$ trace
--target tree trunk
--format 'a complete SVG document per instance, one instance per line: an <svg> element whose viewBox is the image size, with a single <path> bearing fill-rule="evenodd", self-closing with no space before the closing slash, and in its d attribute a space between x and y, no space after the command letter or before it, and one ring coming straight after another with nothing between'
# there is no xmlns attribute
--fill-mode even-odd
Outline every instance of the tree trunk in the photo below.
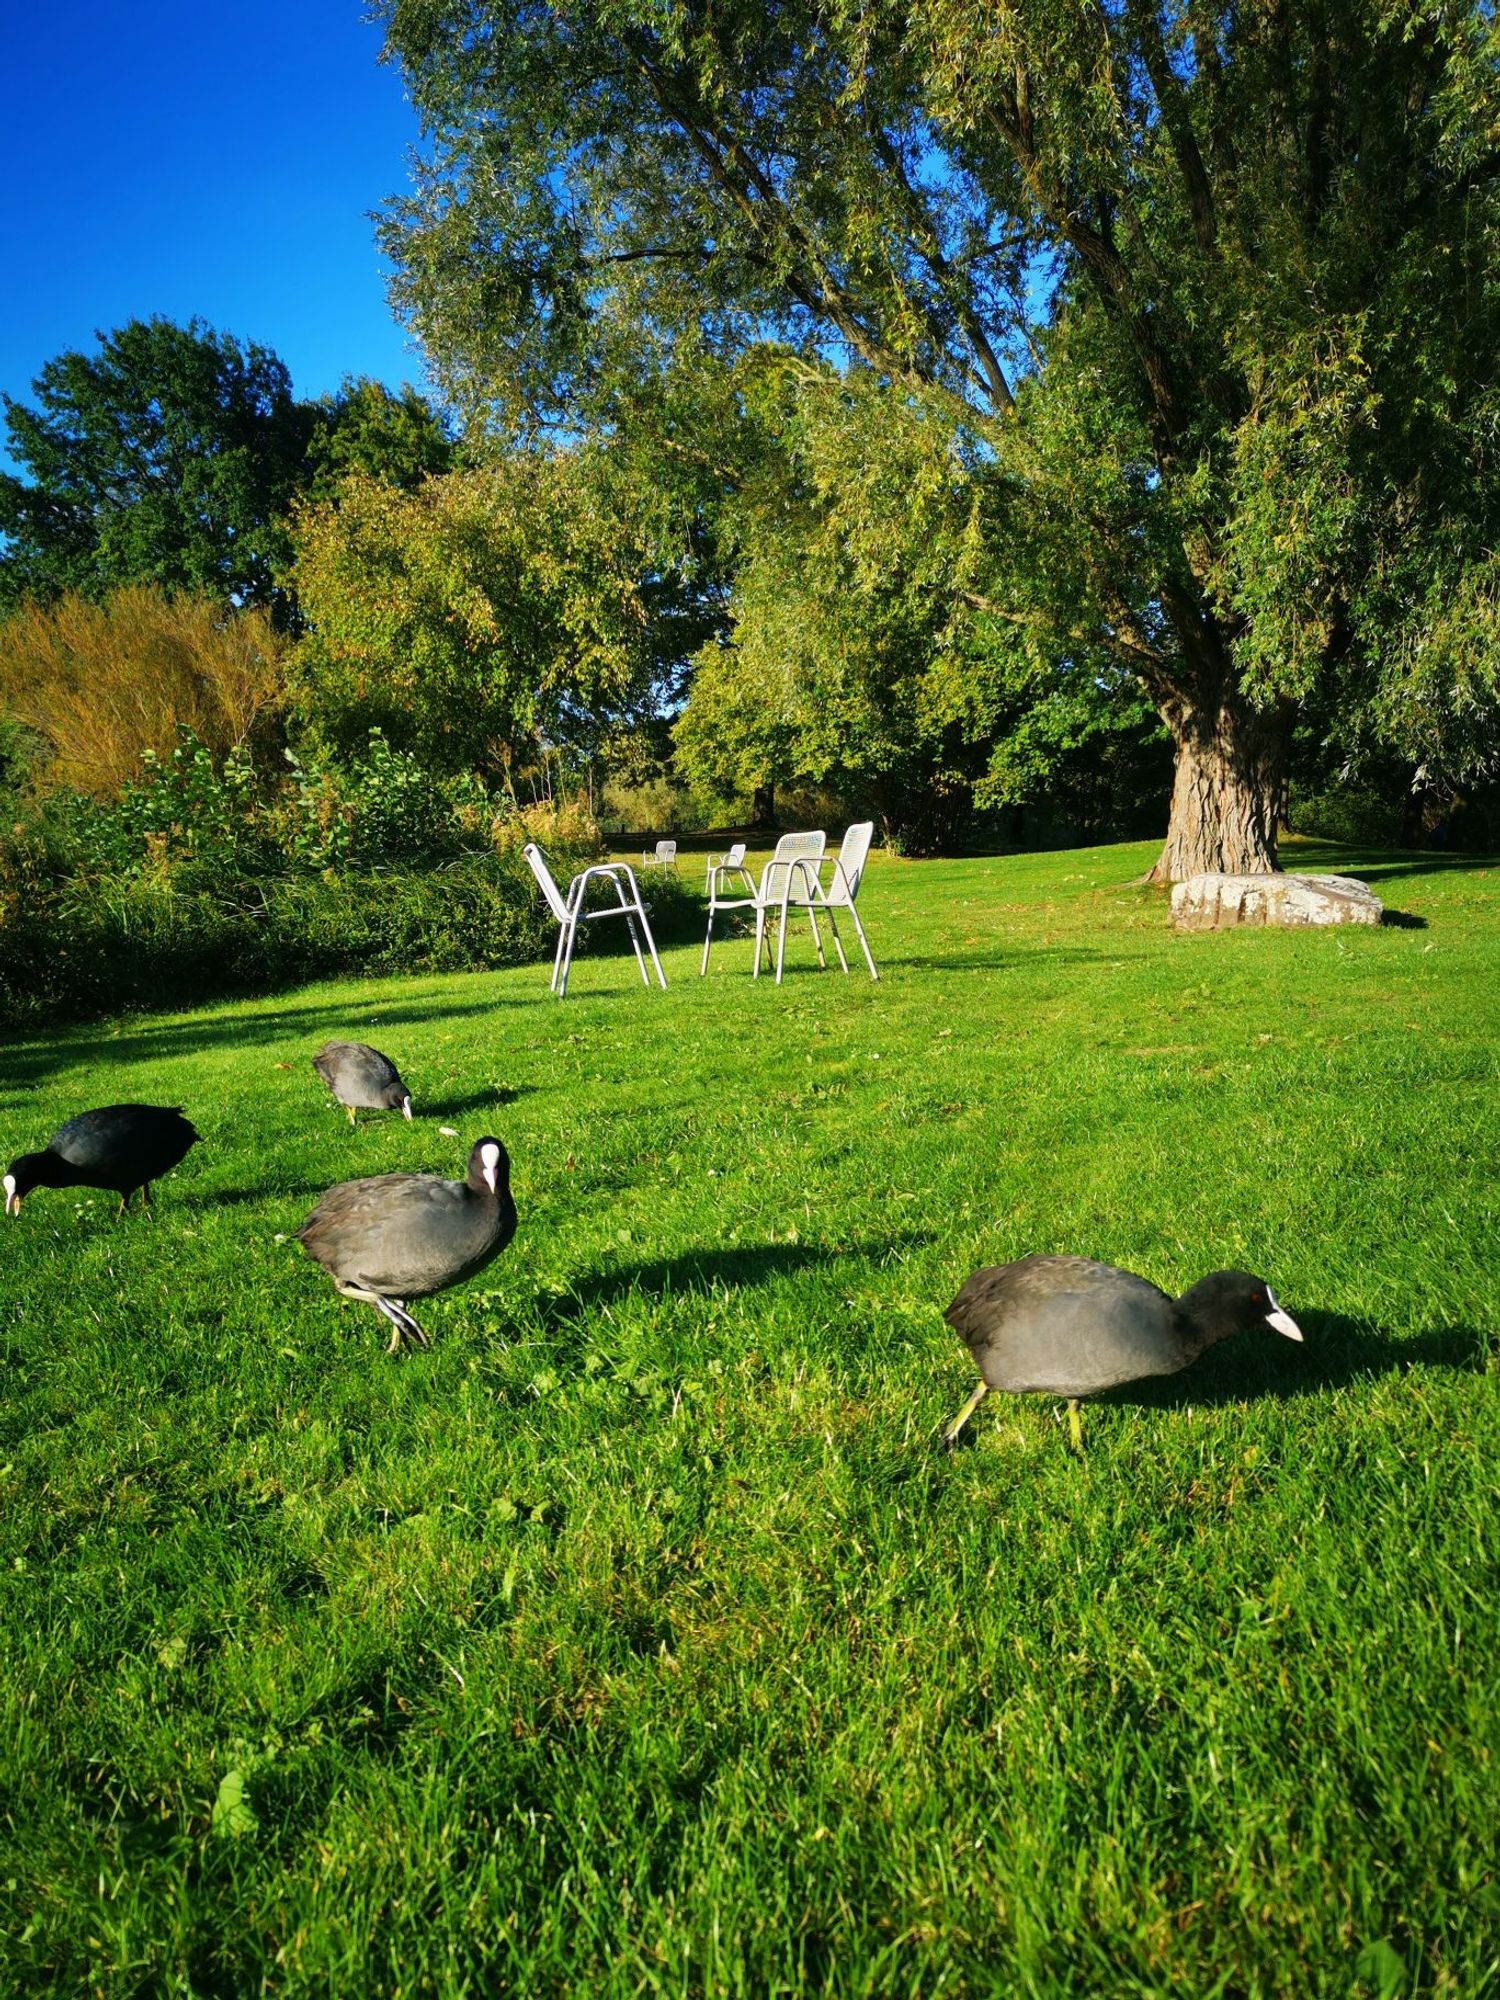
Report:
<svg viewBox="0 0 1500 2000"><path fill-rule="evenodd" d="M753 787L750 817L751 828L768 830L775 826L775 782Z"/></svg>
<svg viewBox="0 0 1500 2000"><path fill-rule="evenodd" d="M1164 709L1164 718L1176 744L1176 764L1168 833L1162 854L1146 879L1158 883L1173 883L1199 873L1259 874L1277 871L1277 833L1289 721L1285 712L1256 712L1235 692L1206 710L1177 704Z"/></svg>

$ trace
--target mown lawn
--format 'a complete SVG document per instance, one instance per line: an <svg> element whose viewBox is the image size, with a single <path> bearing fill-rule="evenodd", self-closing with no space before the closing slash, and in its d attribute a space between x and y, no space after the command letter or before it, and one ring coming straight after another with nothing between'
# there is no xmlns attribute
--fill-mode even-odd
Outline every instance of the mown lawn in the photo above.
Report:
<svg viewBox="0 0 1500 2000"><path fill-rule="evenodd" d="M1147 848L964 862L873 862L861 899L883 980L818 974L801 936L784 987L749 981L747 944L723 946L700 983L694 941L667 953L668 993L643 992L629 960L581 958L567 1002L549 1000L545 969L340 986L36 1038L4 1052L0 1152L6 1162L84 1106L132 1098L185 1105L206 1141L158 1190L157 1217L116 1220L111 1196L38 1191L0 1237L0 1647L0 1959L10 1992L108 1995L1368 1995L1500 1993L1500 1413L1500 869L1428 856L1361 868L1412 925L1357 933L1172 937L1160 898L1133 886ZM930 1448L973 1376L940 1311L974 1265L1059 1248L1119 1261L1174 1289L1226 1263L1268 1275L1308 1340L1252 1336L1175 1381L1089 1406L1080 1461L1051 1402L990 1397L950 1458ZM488 1129L513 1152L520 1232L490 1273L422 1308L432 1351L390 1360L374 1313L342 1303L288 1237L329 1182L402 1165L453 1172ZM349 1129L307 1064L328 1033L371 1039L399 1059L419 1114ZM1351 869L1368 857L1307 846L1289 860Z"/></svg>

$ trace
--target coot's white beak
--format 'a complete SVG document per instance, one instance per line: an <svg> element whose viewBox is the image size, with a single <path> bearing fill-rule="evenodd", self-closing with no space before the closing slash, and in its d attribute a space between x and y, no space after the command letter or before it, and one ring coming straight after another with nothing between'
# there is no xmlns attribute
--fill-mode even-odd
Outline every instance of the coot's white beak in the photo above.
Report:
<svg viewBox="0 0 1500 2000"><path fill-rule="evenodd" d="M18 1216L21 1212L22 1198L16 1193L14 1175L5 1175L3 1181L5 1196L5 1215L14 1214Z"/></svg>
<svg viewBox="0 0 1500 2000"><path fill-rule="evenodd" d="M1280 1334L1295 1341L1302 1342L1304 1337L1296 1322L1280 1307L1273 1294L1267 1287L1267 1294L1271 1309L1266 1316L1266 1323Z"/></svg>
<svg viewBox="0 0 1500 2000"><path fill-rule="evenodd" d="M497 1193L499 1157L498 1149L491 1147L485 1147L481 1155L482 1171L483 1177L491 1193Z"/></svg>
<svg viewBox="0 0 1500 2000"><path fill-rule="evenodd" d="M410 1122L413 1116L411 1101L410 1096L408 1095L403 1098L402 1105L402 1109L403 1117Z"/></svg>

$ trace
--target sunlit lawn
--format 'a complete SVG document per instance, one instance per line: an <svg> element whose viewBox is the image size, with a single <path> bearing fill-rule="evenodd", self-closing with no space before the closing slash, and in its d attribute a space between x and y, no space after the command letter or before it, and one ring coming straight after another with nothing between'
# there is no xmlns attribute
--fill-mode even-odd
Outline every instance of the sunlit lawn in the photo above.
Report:
<svg viewBox="0 0 1500 2000"><path fill-rule="evenodd" d="M1 1448L0 1972L17 1994L1298 1995L1499 1992L1500 1110L1500 868L1305 848L1288 861L1360 871L1419 928L1175 938L1140 875L1146 847L960 862L873 861L860 898L882 979L819 972L799 930L778 990L731 938L699 981L696 937L665 953L669 991L646 993L624 957L582 957L560 1005L542 969L337 986L35 1038L0 1055L4 1161L86 1106L132 1098L185 1106L205 1138L142 1218L101 1194L38 1191L0 1237ZM1269 1276L1308 1341L1250 1337L1178 1379L1089 1407L1081 1461L1049 1401L990 1398L951 1458L930 1448L973 1380L941 1309L974 1265L1060 1248L1110 1259L1174 1289L1225 1263ZM432 1351L390 1360L374 1312L342 1304L289 1237L330 1181L404 1166L454 1173L486 1130L512 1150L521 1230L487 1275L424 1306ZM308 1066L329 1033L370 1039L399 1060L419 1115L349 1127Z"/></svg>

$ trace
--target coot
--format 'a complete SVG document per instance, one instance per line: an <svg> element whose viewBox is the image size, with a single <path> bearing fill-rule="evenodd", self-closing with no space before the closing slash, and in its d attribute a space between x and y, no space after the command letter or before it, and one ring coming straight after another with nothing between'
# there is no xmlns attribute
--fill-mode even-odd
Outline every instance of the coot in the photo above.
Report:
<svg viewBox="0 0 1500 2000"><path fill-rule="evenodd" d="M3 1179L6 1213L20 1214L23 1199L34 1187L90 1186L119 1192L123 1214L136 1187L143 1188L143 1201L151 1203L151 1183L177 1165L201 1136L179 1109L140 1104L123 1104L90 1110L72 1119L57 1131L43 1151L23 1155L14 1161Z"/></svg>
<svg viewBox="0 0 1500 2000"><path fill-rule="evenodd" d="M408 1120L412 1118L411 1098L394 1063L384 1054L367 1045L344 1041L330 1041L312 1058L312 1065L340 1104L346 1107L351 1125L355 1124L357 1109L400 1109Z"/></svg>
<svg viewBox="0 0 1500 2000"><path fill-rule="evenodd" d="M1152 1284L1124 1270L1078 1257L1036 1255L973 1273L944 1314L973 1355L982 1381L942 1439L949 1447L988 1390L1052 1393L1068 1399L1072 1445L1081 1446L1079 1399L1130 1381L1182 1371L1211 1345L1261 1324L1299 1342L1303 1335L1262 1278L1233 1270L1207 1275L1175 1301Z"/></svg>
<svg viewBox="0 0 1500 2000"><path fill-rule="evenodd" d="M406 1298L436 1293L480 1271L513 1239L517 1218L509 1183L509 1157L501 1141L487 1136L477 1141L469 1154L465 1181L451 1182L426 1174L399 1173L346 1182L329 1189L297 1234L307 1253L328 1272L341 1295L372 1304L394 1327L388 1350L394 1354L404 1337L419 1345L428 1345L426 1334L404 1307Z"/></svg>

